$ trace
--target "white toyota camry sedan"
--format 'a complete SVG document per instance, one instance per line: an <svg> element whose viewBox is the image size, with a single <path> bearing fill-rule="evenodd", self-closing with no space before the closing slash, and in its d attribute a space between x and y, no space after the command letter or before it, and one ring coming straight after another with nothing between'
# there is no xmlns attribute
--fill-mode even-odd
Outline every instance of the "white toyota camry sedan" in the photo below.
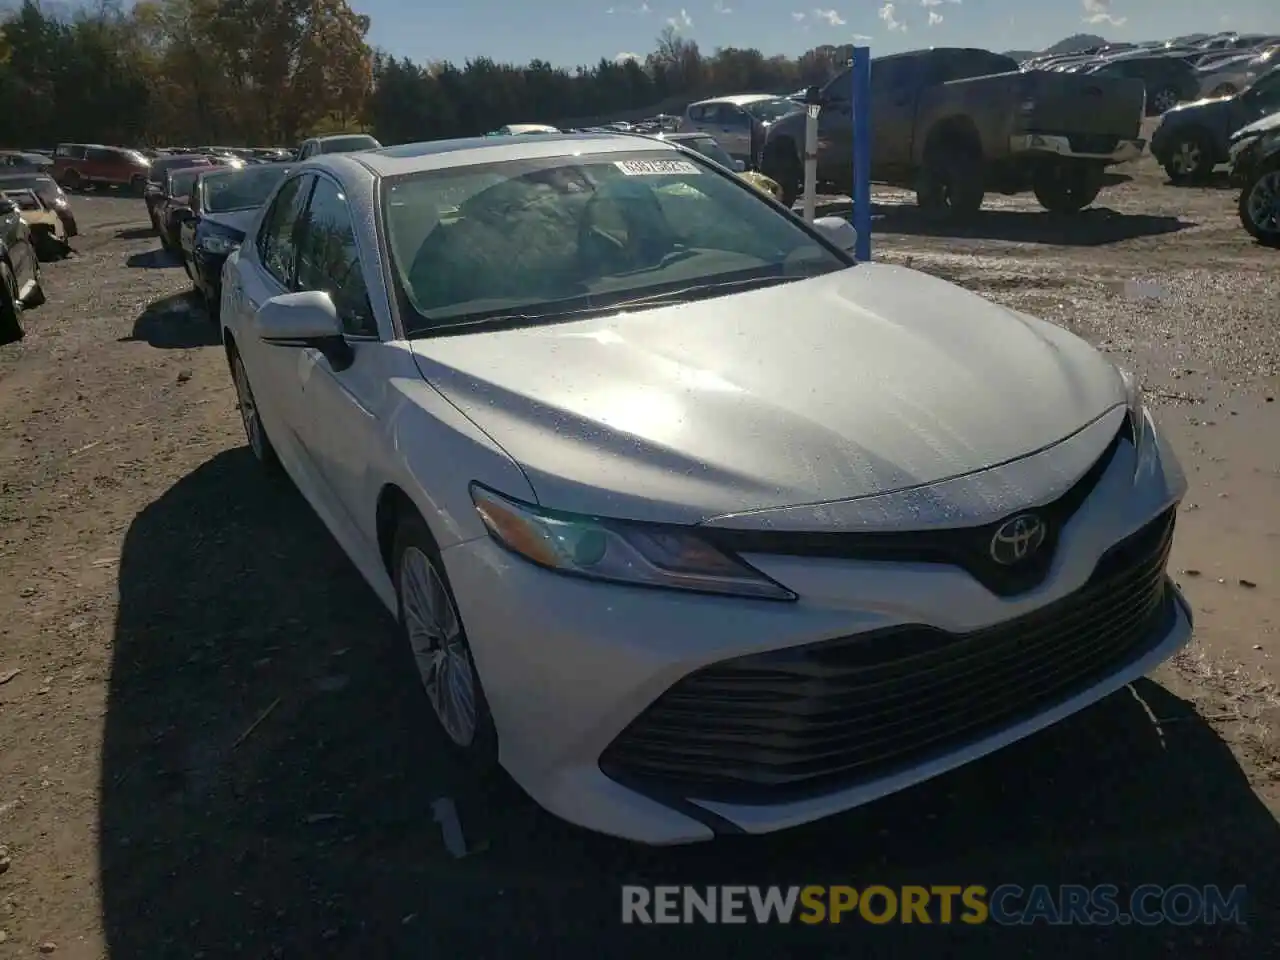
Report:
<svg viewBox="0 0 1280 960"><path fill-rule="evenodd" d="M1143 675L1189 641L1192 617L1165 569L1185 478L1145 408L1136 381L1072 334L910 269L854 261L846 224L807 225L716 164L668 143L608 133L434 142L316 158L293 167L225 267L221 316L225 345L250 448L263 465L286 471L399 623L434 715L450 742L479 768L501 765L540 805L577 825L662 845L790 827L854 807L966 763L1065 718Z"/></svg>

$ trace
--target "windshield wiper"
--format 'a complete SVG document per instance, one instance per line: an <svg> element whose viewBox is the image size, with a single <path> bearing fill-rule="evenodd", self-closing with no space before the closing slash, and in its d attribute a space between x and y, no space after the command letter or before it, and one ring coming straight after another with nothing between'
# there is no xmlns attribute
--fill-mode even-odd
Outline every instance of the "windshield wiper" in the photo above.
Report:
<svg viewBox="0 0 1280 960"><path fill-rule="evenodd" d="M448 322L407 333L407 339L418 339L449 335L454 332L474 332L534 325L540 323L565 321L690 301L734 290L761 288L807 279L803 276L770 276L695 284L678 289L595 306L533 314L521 313L491 315L455 322Z"/></svg>

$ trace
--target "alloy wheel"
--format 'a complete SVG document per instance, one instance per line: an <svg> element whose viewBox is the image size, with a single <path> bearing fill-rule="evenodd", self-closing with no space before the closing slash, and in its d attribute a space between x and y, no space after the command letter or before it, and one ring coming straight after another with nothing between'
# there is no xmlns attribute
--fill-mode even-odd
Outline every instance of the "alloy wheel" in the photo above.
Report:
<svg viewBox="0 0 1280 960"><path fill-rule="evenodd" d="M1169 89L1164 89L1157 92L1153 99L1153 103L1157 111L1162 114L1176 106L1178 102L1177 92Z"/></svg>
<svg viewBox="0 0 1280 960"><path fill-rule="evenodd" d="M1185 176L1194 173L1199 169L1203 155L1199 144L1191 140L1186 140L1181 143L1170 158L1170 164L1179 175Z"/></svg>
<svg viewBox="0 0 1280 960"><path fill-rule="evenodd" d="M260 460L266 460L265 440L255 400L243 362L237 352L233 359L233 377L242 421L248 443L255 456Z"/></svg>
<svg viewBox="0 0 1280 960"><path fill-rule="evenodd" d="M402 553L399 581L404 623L420 677L439 722L454 743L462 747L470 746L476 735L478 724L477 695L474 670L469 650L463 638L461 624L451 597L435 565L421 549L411 546Z"/></svg>
<svg viewBox="0 0 1280 960"><path fill-rule="evenodd" d="M1252 187L1247 202L1247 206L1249 218L1259 231L1266 234L1280 236L1280 169L1264 173Z"/></svg>

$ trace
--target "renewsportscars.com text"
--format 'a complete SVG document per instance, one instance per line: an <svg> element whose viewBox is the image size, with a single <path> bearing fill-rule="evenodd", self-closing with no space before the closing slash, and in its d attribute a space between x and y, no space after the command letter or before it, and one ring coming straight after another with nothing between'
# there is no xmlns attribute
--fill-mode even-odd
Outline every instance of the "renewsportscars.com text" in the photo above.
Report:
<svg viewBox="0 0 1280 960"><path fill-rule="evenodd" d="M1244 922L1245 887L1238 885L1226 891L1216 886L1170 885L1142 885L1123 893L1117 885L1001 886L990 888L978 885L897 886L872 885L860 888L849 886L626 886L622 887L622 923L627 924L837 924L843 922L921 924L1073 925L1126 926L1237 924Z"/></svg>

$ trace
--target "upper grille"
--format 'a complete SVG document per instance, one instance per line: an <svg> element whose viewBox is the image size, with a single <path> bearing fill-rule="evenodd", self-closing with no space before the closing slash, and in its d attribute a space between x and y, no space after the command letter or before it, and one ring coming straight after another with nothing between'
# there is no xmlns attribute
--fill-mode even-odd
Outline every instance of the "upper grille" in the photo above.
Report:
<svg viewBox="0 0 1280 960"><path fill-rule="evenodd" d="M766 530L739 530L708 527L699 529L699 534L722 549L731 552L883 561L949 564L963 569L998 596L1013 596L1042 584L1051 568L1061 530L1089 496L1110 465L1121 442L1132 436L1128 420L1094 464L1063 496L1048 504L1017 512L1034 512L1046 525L1046 537L1038 550L1020 563L1004 566L990 557L990 540L1009 516L979 527L899 532L789 532Z"/></svg>
<svg viewBox="0 0 1280 960"><path fill-rule="evenodd" d="M1153 648L1166 635L1175 612L1165 572L1176 517L1172 508L1106 553L1085 586L1069 596L1016 619L961 636L918 624L743 657L708 666L680 680L628 726L601 756L600 769L618 781L692 797L733 802L773 802L831 791L869 781L952 751L1068 699Z"/></svg>

